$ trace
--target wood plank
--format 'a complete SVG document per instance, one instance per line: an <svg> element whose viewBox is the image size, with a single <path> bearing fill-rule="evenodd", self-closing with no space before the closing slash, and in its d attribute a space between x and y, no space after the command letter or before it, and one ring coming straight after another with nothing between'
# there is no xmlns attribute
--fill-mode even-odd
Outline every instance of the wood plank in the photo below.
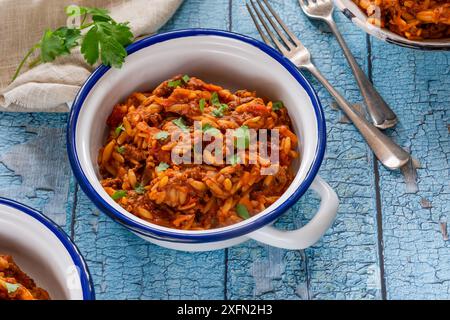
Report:
<svg viewBox="0 0 450 320"><path fill-rule="evenodd" d="M422 167L417 170L417 185L406 189L404 177L399 173L391 173L380 166L380 189L383 213L383 233L386 280L388 299L450 299L450 242L444 240L441 228L450 221L449 209L450 193L450 167L449 163L450 151L449 125L450 121L450 53L438 52L423 52L397 47L373 40L373 77L381 92L397 113L401 122L391 135L403 146L411 150L414 157L420 161Z"/></svg>
<svg viewBox="0 0 450 320"><path fill-rule="evenodd" d="M194 0L189 0L184 2L171 20L164 26L163 26L159 32L163 32L180 29L191 28L205 28L228 29L229 23L229 0L216 0L212 1Z"/></svg>
<svg viewBox="0 0 450 320"><path fill-rule="evenodd" d="M164 249L149 243L139 238L98 211L82 191L78 191L76 206L76 222L74 228L75 240L88 262L94 281L98 299L223 299L224 283L224 251L200 253L187 253Z"/></svg>
<svg viewBox="0 0 450 320"><path fill-rule="evenodd" d="M228 297L232 299L254 298L303 299L363 298L368 299L376 299L381 297L378 259L377 254L376 211L372 157L361 137L351 125L345 124L339 112L335 112L331 106L333 101L327 92L313 80L313 84L318 92L327 115L328 145L327 154L320 173L336 190L341 200L341 204L337 220L333 227L321 241L312 248L299 252L287 251L264 247L252 242L228 250L228 278L227 287ZM318 66L334 85L354 103L362 100L354 80L339 48L333 37L312 25L302 13L297 1L280 1L270 1L277 11L311 51ZM366 36L342 16L336 13L339 25L358 61L364 64L367 55ZM288 216L283 218L282 224L292 226L305 224L317 207L317 199L308 194L293 208ZM259 38L245 8L245 2L233 1L232 30L244 34Z"/></svg>
<svg viewBox="0 0 450 320"><path fill-rule="evenodd" d="M76 241L87 260L94 279L98 299L220 299L224 297L225 255L223 250L219 251L202 253L186 253L163 249L149 244L135 236L99 212L82 192L78 189L75 216L74 234ZM214 1L205 1L195 0L185 2L170 22L166 25L162 31L200 26L205 27L227 28L228 22L228 15L222 15L228 11L228 0Z"/></svg>
<svg viewBox="0 0 450 320"><path fill-rule="evenodd" d="M61 225L66 225L66 217L71 214L70 210L66 210L66 204L72 201L68 198L69 190L69 182L71 175L66 153L66 143L65 138L67 114L25 113L14 113L0 112L0 196L12 199L28 205L41 211Z"/></svg>

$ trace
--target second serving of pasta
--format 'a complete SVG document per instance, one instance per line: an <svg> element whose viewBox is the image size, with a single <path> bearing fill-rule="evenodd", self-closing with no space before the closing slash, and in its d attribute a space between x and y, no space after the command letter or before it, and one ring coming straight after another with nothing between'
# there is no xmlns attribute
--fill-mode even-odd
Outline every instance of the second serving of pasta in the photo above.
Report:
<svg viewBox="0 0 450 320"><path fill-rule="evenodd" d="M275 202L287 190L295 175L291 167L293 159L298 158L298 138L293 132L287 110L281 101L269 101L257 96L255 92L241 90L234 93L219 86L186 75L175 77L162 83L151 92L133 94L125 101L115 106L107 121L109 132L107 140L99 152L98 162L102 178L101 183L106 192L126 210L146 221L166 227L188 230L201 230L224 227L247 219L259 213ZM223 134L230 128L237 134L235 143L240 141L245 152L230 161L216 162L212 160L202 164L186 163L176 164L171 157L173 149L177 147L177 142L170 138L178 131L194 137L194 123L200 124L202 132L212 135ZM251 147L247 132L253 129L277 130L278 145L270 145L269 153L278 152L277 171L270 175L262 174L262 168L272 165L267 156L257 152L257 162L249 162ZM202 156L209 158L217 156L205 151Z"/></svg>
<svg viewBox="0 0 450 320"><path fill-rule="evenodd" d="M450 38L450 0L352 0L357 4L367 13L369 22L375 25L386 28L411 40L431 39L446 38Z"/></svg>

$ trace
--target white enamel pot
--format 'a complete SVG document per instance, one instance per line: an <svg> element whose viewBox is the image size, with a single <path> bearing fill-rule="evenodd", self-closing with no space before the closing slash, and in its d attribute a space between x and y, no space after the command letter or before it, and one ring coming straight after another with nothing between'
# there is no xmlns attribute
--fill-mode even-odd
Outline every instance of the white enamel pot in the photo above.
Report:
<svg viewBox="0 0 450 320"><path fill-rule="evenodd" d="M338 199L334 191L317 174L323 158L326 144L326 135L324 115L318 98L311 86L294 65L276 51L257 40L233 33L215 30L190 29L156 35L137 42L128 48L129 55L122 69L113 69L103 66L99 67L85 83L73 104L68 125L68 152L73 171L83 190L97 206L115 220L146 240L168 248L187 251L203 251L225 248L252 239L272 246L289 249L303 249L316 243L330 227L335 218L338 206ZM289 111L295 131L300 138L301 161L294 167L297 173L291 185L279 200L259 214L240 223L223 228L201 231L190 231L171 229L146 222L123 209L104 191L99 182L100 178L96 161L99 148L103 145L107 132L105 122L114 105L137 90L148 90L176 74L189 74L231 89L249 89L276 100L282 100ZM321 204L315 216L308 224L297 230L283 232L270 225L297 201L310 187L321 196Z"/></svg>
<svg viewBox="0 0 450 320"><path fill-rule="evenodd" d="M81 254L73 242L59 226L42 214L24 205L8 199L0 198L0 254L11 255L20 268L32 278L37 284L48 292L52 300L95 300L94 286L87 266Z"/></svg>

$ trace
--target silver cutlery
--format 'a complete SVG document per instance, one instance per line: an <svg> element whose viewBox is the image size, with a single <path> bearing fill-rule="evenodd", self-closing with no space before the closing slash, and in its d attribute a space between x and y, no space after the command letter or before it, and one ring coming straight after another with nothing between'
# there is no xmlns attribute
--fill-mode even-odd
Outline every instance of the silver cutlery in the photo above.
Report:
<svg viewBox="0 0 450 320"><path fill-rule="evenodd" d="M367 111L374 125L379 128L383 129L390 128L396 125L397 121L396 115L387 104L359 66L347 45L338 28L333 18L334 5L332 0L298 0L303 11L309 18L322 21L328 25L341 47L355 77L361 93L365 101L367 107Z"/></svg>
<svg viewBox="0 0 450 320"><path fill-rule="evenodd" d="M328 81L321 73L312 62L310 52L303 45L300 41L289 29L266 0L256 0L257 6L253 0L250 0L251 6L247 3L247 8L259 33L266 44L271 45L271 40L284 56L288 58L299 68L308 70L312 75L316 77L335 99L340 108L353 123L363 136L375 155L384 166L392 170L400 168L406 164L411 158L410 154L395 143L387 136L353 109L351 105ZM261 23L269 36L268 38L259 24ZM268 24L269 23L278 36L278 38L272 31ZM281 31L280 26L284 30L285 34ZM272 15L268 13L267 8Z"/></svg>

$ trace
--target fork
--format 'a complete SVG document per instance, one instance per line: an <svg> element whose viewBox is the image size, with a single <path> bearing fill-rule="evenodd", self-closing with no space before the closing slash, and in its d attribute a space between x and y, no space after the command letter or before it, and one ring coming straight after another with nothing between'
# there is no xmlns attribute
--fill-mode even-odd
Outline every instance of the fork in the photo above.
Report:
<svg viewBox="0 0 450 320"><path fill-rule="evenodd" d="M308 70L312 75L316 77L335 99L340 108L353 123L365 139L367 143L381 163L389 169L394 170L403 167L411 158L410 154L403 149L387 136L352 108L350 104L328 81L315 66L312 62L310 52L303 45L300 41L289 29L266 0L263 0L265 7L260 0L256 0L258 8L253 0L250 0L251 6L246 3L247 8L258 31L266 44L271 45L271 39L280 52L299 68ZM271 30L267 22L267 20L278 36L278 38ZM260 26L259 22L261 23L269 36L266 35ZM268 9L277 22L275 22L268 12ZM280 25L283 30L286 33L281 32ZM252 11L252 7L255 13Z"/></svg>
<svg viewBox="0 0 450 320"><path fill-rule="evenodd" d="M361 69L352 54L340 32L333 18L334 6L332 0L298 0L303 11L309 18L323 21L328 25L341 47L355 77L361 93L365 101L367 107L367 111L370 116L372 121L376 127L383 129L390 128L396 125L397 121L396 115L387 104Z"/></svg>

